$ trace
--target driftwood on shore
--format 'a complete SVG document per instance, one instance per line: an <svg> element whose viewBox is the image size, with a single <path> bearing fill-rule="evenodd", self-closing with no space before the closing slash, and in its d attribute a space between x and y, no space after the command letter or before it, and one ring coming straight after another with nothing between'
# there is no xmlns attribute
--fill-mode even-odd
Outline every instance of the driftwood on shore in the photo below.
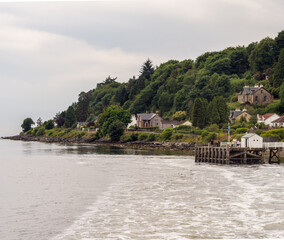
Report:
<svg viewBox="0 0 284 240"><path fill-rule="evenodd" d="M83 139L85 138L71 138L49 137L40 137L28 135L17 135L15 136L5 137L1 137L4 139L24 141L33 141L49 143L60 143L73 144L71 143L80 144L105 144L129 147L142 148L153 148L169 150L184 150L182 151L190 150L194 150L195 146L195 143L181 142L156 142L142 141L124 142L120 141L118 142L114 142L109 140L103 139L97 140L89 138Z"/></svg>

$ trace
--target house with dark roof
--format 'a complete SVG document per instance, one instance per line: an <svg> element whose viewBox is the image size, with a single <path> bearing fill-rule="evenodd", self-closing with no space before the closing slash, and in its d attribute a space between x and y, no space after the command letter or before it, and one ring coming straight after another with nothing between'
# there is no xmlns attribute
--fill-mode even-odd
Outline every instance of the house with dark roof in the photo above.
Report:
<svg viewBox="0 0 284 240"><path fill-rule="evenodd" d="M273 121L272 122L273 127L279 128L283 128L284 126L284 116L282 116L277 119Z"/></svg>
<svg viewBox="0 0 284 240"><path fill-rule="evenodd" d="M272 121L273 122L275 120L279 118L279 115L278 115L274 113L266 113L268 114L261 115L257 114L257 123L264 123L264 124L269 126L272 127L273 125Z"/></svg>
<svg viewBox="0 0 284 240"><path fill-rule="evenodd" d="M150 127L155 127L162 128L162 121L163 119L158 115L160 114L154 113L140 113L142 114L137 114L137 126L141 128Z"/></svg>
<svg viewBox="0 0 284 240"><path fill-rule="evenodd" d="M243 103L241 104L249 103L254 104L258 104L260 105L269 103L273 102L274 98L268 91L263 88L263 85L255 85L253 88L247 85L245 86L244 86L242 91L238 93L238 102Z"/></svg>
<svg viewBox="0 0 284 240"><path fill-rule="evenodd" d="M250 121L251 116L247 111L246 109L241 110L238 108L235 110L231 110L230 112L229 119L231 122L240 121L242 117L244 117L248 123L249 119Z"/></svg>

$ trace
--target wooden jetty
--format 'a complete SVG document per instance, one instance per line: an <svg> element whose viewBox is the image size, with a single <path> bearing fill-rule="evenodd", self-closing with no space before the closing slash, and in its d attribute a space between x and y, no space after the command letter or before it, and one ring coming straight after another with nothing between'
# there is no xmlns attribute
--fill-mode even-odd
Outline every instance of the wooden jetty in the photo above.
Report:
<svg viewBox="0 0 284 240"><path fill-rule="evenodd" d="M195 149L195 162L203 162L221 164L261 164L265 163L264 158L265 149L263 148L248 148L232 147L228 146L224 147L206 146L196 146Z"/></svg>
<svg viewBox="0 0 284 240"><path fill-rule="evenodd" d="M275 163L280 164L280 148L269 148L270 151L269 156L269 164L271 164Z"/></svg>

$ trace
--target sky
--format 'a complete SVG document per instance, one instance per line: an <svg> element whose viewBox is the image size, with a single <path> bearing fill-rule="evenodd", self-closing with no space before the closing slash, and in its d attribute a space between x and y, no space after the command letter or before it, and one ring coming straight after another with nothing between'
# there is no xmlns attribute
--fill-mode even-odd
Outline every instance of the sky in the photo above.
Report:
<svg viewBox="0 0 284 240"><path fill-rule="evenodd" d="M139 74L140 67L147 58L151 59L156 66L171 59L179 60L194 59L205 52L220 50L230 46L247 45L267 37L275 38L280 31L284 30L284 0L278 0L114 0L82 1L43 1L39 0L27 1L6 1L0 0L0 107L1 111L0 124L0 136L17 135L21 130L21 124L25 118L30 117L35 121L40 117L44 120L52 119L56 113L67 109L70 104L77 101L79 92L93 89L108 76L117 77L118 82L126 82L130 78Z"/></svg>

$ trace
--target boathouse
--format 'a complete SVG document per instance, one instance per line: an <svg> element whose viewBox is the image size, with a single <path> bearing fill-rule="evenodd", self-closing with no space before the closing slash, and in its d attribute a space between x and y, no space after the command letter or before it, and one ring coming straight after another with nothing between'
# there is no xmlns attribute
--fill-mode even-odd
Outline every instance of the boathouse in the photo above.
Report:
<svg viewBox="0 0 284 240"><path fill-rule="evenodd" d="M241 147L244 148L263 148L263 138L260 136L254 133L250 133L241 137Z"/></svg>

